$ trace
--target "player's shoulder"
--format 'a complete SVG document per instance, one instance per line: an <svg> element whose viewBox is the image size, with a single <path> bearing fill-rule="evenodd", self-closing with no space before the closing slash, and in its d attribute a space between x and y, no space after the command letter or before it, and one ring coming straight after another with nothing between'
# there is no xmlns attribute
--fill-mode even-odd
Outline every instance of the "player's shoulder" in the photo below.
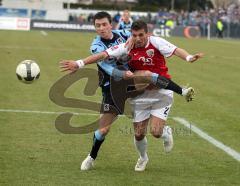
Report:
<svg viewBox="0 0 240 186"><path fill-rule="evenodd" d="M91 45L100 44L101 46L101 40L100 36L96 36L93 40Z"/></svg>
<svg viewBox="0 0 240 186"><path fill-rule="evenodd" d="M166 40L158 36L151 35L150 37L149 35L150 42L165 42Z"/></svg>
<svg viewBox="0 0 240 186"><path fill-rule="evenodd" d="M155 45L153 46L157 46L162 45L160 46L164 45L168 45L171 44L171 43L163 38L162 38L158 36L152 36L152 34L149 38L151 44Z"/></svg>
<svg viewBox="0 0 240 186"><path fill-rule="evenodd" d="M101 52L105 50L105 48L101 40L100 36L96 36L93 40L91 45L90 48L91 53L93 53L93 54Z"/></svg>

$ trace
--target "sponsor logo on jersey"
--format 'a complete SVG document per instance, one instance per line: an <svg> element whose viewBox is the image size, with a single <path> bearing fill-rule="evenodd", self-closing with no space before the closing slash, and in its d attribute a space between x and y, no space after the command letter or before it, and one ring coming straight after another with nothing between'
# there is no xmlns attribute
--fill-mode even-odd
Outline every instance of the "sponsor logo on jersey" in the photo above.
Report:
<svg viewBox="0 0 240 186"><path fill-rule="evenodd" d="M138 55L138 51L137 53L133 53L134 56L137 56Z"/></svg>
<svg viewBox="0 0 240 186"><path fill-rule="evenodd" d="M143 62L143 66L148 65L148 66L153 65L154 65L152 58L150 58L140 57L138 60Z"/></svg>
<svg viewBox="0 0 240 186"><path fill-rule="evenodd" d="M97 50L97 48L93 49L92 48L92 53L95 53Z"/></svg>

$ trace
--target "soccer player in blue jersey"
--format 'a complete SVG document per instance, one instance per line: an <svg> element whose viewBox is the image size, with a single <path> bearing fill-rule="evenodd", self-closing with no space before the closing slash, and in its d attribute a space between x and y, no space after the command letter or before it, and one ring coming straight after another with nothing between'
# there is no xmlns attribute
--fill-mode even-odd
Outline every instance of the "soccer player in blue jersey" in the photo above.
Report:
<svg viewBox="0 0 240 186"><path fill-rule="evenodd" d="M117 25L116 29L123 30L121 29L128 30L129 30L130 32L132 23L133 22L131 18L130 12L128 10L124 10L123 13L123 14L120 20L119 21L118 25Z"/></svg>
<svg viewBox="0 0 240 186"><path fill-rule="evenodd" d="M96 158L101 145L104 141L105 137L109 131L111 125L116 119L118 114L122 114L124 106L122 105L123 108L119 110L119 106L115 106L113 100L112 95L110 91L110 76L119 75L123 75L121 70L113 70L118 66L116 59L108 59L97 63L99 74L99 85L101 88L103 97L101 111L100 111L102 115L99 122L99 129L94 132L92 149L91 149L90 153L82 163L81 166L81 170L88 170L93 167L93 163ZM94 16L93 20L96 31L98 35L93 41L90 48L92 54L96 54L101 52L113 46L118 45L127 41L131 34L128 30L112 30L111 17L107 12L99 12Z"/></svg>

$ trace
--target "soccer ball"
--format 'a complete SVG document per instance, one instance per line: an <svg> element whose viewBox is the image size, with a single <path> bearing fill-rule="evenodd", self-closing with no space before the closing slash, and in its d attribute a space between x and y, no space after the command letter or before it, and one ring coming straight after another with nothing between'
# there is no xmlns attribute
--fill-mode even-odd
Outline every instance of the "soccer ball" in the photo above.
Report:
<svg viewBox="0 0 240 186"><path fill-rule="evenodd" d="M17 77L20 81L24 83L29 83L27 84L34 82L34 80L37 80L40 76L40 69L38 65L35 61L31 60L25 60L18 64L18 65L16 69L16 73Z"/></svg>

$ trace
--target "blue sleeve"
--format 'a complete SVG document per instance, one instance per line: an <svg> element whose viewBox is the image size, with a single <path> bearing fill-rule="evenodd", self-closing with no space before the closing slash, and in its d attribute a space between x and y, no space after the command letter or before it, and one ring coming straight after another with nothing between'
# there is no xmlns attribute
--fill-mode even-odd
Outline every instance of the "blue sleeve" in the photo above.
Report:
<svg viewBox="0 0 240 186"><path fill-rule="evenodd" d="M92 44L90 48L90 50L91 54L95 54L105 51L105 50L104 46L103 46L99 44Z"/></svg>
<svg viewBox="0 0 240 186"><path fill-rule="evenodd" d="M104 61L100 61L102 62L98 62L98 64L108 75L112 76L114 68L113 65L108 63ZM99 44L92 44L90 48L92 54L95 54L105 51L105 50L104 46L103 46Z"/></svg>

